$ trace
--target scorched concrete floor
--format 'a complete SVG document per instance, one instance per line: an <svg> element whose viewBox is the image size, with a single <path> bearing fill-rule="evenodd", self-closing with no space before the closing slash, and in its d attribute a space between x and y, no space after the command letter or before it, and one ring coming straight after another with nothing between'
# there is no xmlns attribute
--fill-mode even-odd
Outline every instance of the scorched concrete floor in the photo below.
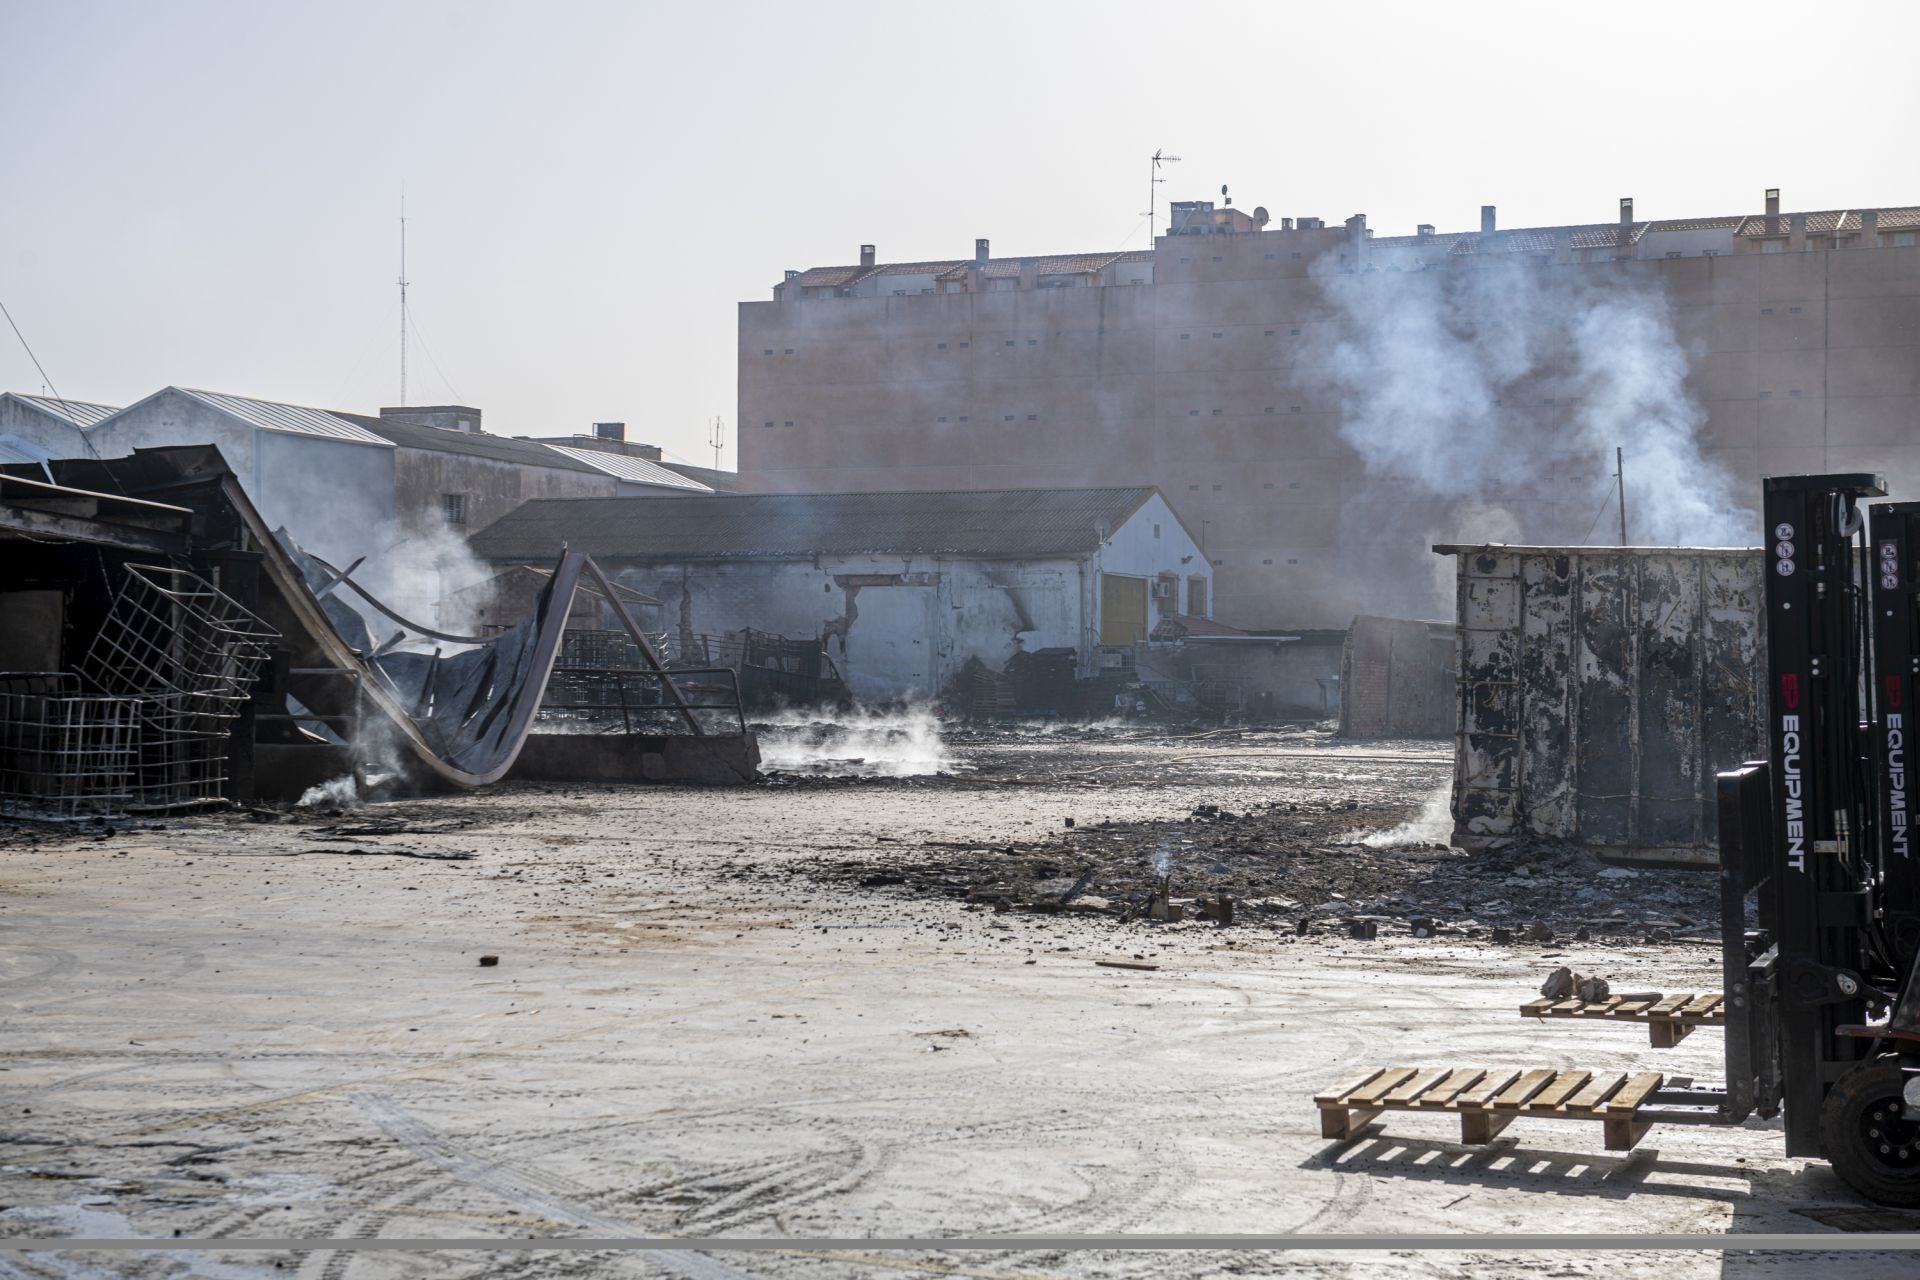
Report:
<svg viewBox="0 0 1920 1280"><path fill-rule="evenodd" d="M1782 1159L1777 1131L1656 1129L1632 1155L1604 1154L1597 1127L1519 1120L1490 1150L1457 1146L1443 1117L1390 1117L1384 1133L1342 1146L1321 1141L1308 1095L1359 1064L1443 1064L1657 1069L1718 1079L1718 1032L1655 1053L1636 1029L1522 1022L1515 1009L1554 963L1672 990L1718 989L1706 948L1485 947L1436 940L1298 941L1282 931L1003 915L953 902L832 891L791 872L802 860L889 843L1040 838L1077 819L1184 814L1203 801L1234 807L1331 787L1410 814L1449 771L1444 747L1330 750L1191 743L1038 743L958 752L1016 780L991 786L939 780L741 790L525 788L369 810L469 826L436 834L322 842L305 826L212 816L95 838L6 836L0 868L0 1220L8 1236L468 1236L492 1233L881 1235L1120 1232L1728 1232L1828 1230L1800 1211L1858 1204L1823 1166ZM0 1276L412 1277L690 1274L801 1277L920 1273L1001 1276L1362 1275L1802 1275L1834 1263L1832 1255L1072 1253L686 1257L327 1253L283 1257L207 1254L0 1256ZM1913 1261L1875 1253L1840 1262L1852 1276L1913 1275ZM1157 972L1095 967L1095 958L1152 954ZM382 849L473 853L463 863L394 856Z"/></svg>

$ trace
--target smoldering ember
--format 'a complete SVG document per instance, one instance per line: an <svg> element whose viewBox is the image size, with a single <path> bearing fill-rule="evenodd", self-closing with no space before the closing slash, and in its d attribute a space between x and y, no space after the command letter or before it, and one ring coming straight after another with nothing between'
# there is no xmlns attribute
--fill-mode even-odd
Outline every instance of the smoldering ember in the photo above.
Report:
<svg viewBox="0 0 1920 1280"><path fill-rule="evenodd" d="M1697 1252L1624 1248L1597 1261L1408 1262L1392 1274L1748 1274L1737 1237L1920 1231L1920 875L1910 857L1905 715L1920 657L1920 206L1809 210L1768 189L1743 210L1510 229L1488 205L1475 228L1377 236L1368 224L1201 199L1172 202L1148 249L1095 253L1079 242L892 262L866 243L839 265L797 267L738 309L738 469L689 465L618 420L541 426L462 403L336 409L173 385L120 405L21 391L0 395L0 1214L0 1275L832 1274L1191 1275L1194 1260L1117 1236L1698 1235ZM1893 1250L1847 1253L1849 1275L1910 1274ZM604 1240L598 1254L505 1252L506 1241ZM979 1257L937 1242L1009 1235L1035 1242ZM367 1241L459 1241L460 1253L378 1253ZM1221 1245L1220 1271L1292 1266ZM719 1239L785 1241L781 1251L718 1254ZM1347 1275L1330 1251L1297 1265Z"/></svg>

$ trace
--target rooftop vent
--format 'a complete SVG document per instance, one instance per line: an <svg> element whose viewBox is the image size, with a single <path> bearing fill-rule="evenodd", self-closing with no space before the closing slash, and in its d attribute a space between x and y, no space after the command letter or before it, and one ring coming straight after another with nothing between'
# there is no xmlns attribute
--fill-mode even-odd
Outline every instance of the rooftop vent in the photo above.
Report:
<svg viewBox="0 0 1920 1280"><path fill-rule="evenodd" d="M1434 224L1418 224L1416 230L1417 235L1423 237L1431 236L1435 234L1435 228Z"/></svg>
<svg viewBox="0 0 1920 1280"><path fill-rule="evenodd" d="M622 421L607 421L592 423L593 434L597 439L617 441L624 441L626 437L626 424Z"/></svg>
<svg viewBox="0 0 1920 1280"><path fill-rule="evenodd" d="M865 268L870 268L874 266L876 261L876 247L872 244L862 244L860 248L860 267Z"/></svg>

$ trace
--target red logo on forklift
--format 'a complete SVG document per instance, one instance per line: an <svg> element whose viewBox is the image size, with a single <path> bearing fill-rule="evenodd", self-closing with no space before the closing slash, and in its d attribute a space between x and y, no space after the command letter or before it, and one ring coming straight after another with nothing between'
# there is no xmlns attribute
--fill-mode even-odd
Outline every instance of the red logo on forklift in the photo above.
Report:
<svg viewBox="0 0 1920 1280"><path fill-rule="evenodd" d="M1885 694L1887 704L1890 708L1899 709L1902 704L1902 682L1900 676L1893 674L1889 674L1884 678Z"/></svg>
<svg viewBox="0 0 1920 1280"><path fill-rule="evenodd" d="M1781 685L1782 701L1785 708L1789 710L1797 710L1799 703L1799 678L1795 672L1781 675Z"/></svg>

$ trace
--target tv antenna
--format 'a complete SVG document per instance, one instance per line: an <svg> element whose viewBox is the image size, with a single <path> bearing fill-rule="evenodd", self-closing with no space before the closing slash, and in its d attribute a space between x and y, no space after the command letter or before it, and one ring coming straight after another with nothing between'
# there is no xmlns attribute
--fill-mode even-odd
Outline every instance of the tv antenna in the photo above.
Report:
<svg viewBox="0 0 1920 1280"><path fill-rule="evenodd" d="M407 305L406 246L405 187L404 179L401 187L399 224L400 234L400 267L398 279L400 310L399 374L400 406L407 405L407 338L408 322Z"/></svg>
<svg viewBox="0 0 1920 1280"><path fill-rule="evenodd" d="M1149 222L1149 249L1153 246L1155 234L1155 215L1157 207L1157 186L1167 180L1159 175L1161 166L1166 163L1180 162L1181 157L1164 154L1164 150L1158 150L1151 156L1150 207L1147 214Z"/></svg>
<svg viewBox="0 0 1920 1280"><path fill-rule="evenodd" d="M712 420L709 432L709 444L714 450L714 470L720 470L721 455L725 442L725 432L723 418L717 415Z"/></svg>

